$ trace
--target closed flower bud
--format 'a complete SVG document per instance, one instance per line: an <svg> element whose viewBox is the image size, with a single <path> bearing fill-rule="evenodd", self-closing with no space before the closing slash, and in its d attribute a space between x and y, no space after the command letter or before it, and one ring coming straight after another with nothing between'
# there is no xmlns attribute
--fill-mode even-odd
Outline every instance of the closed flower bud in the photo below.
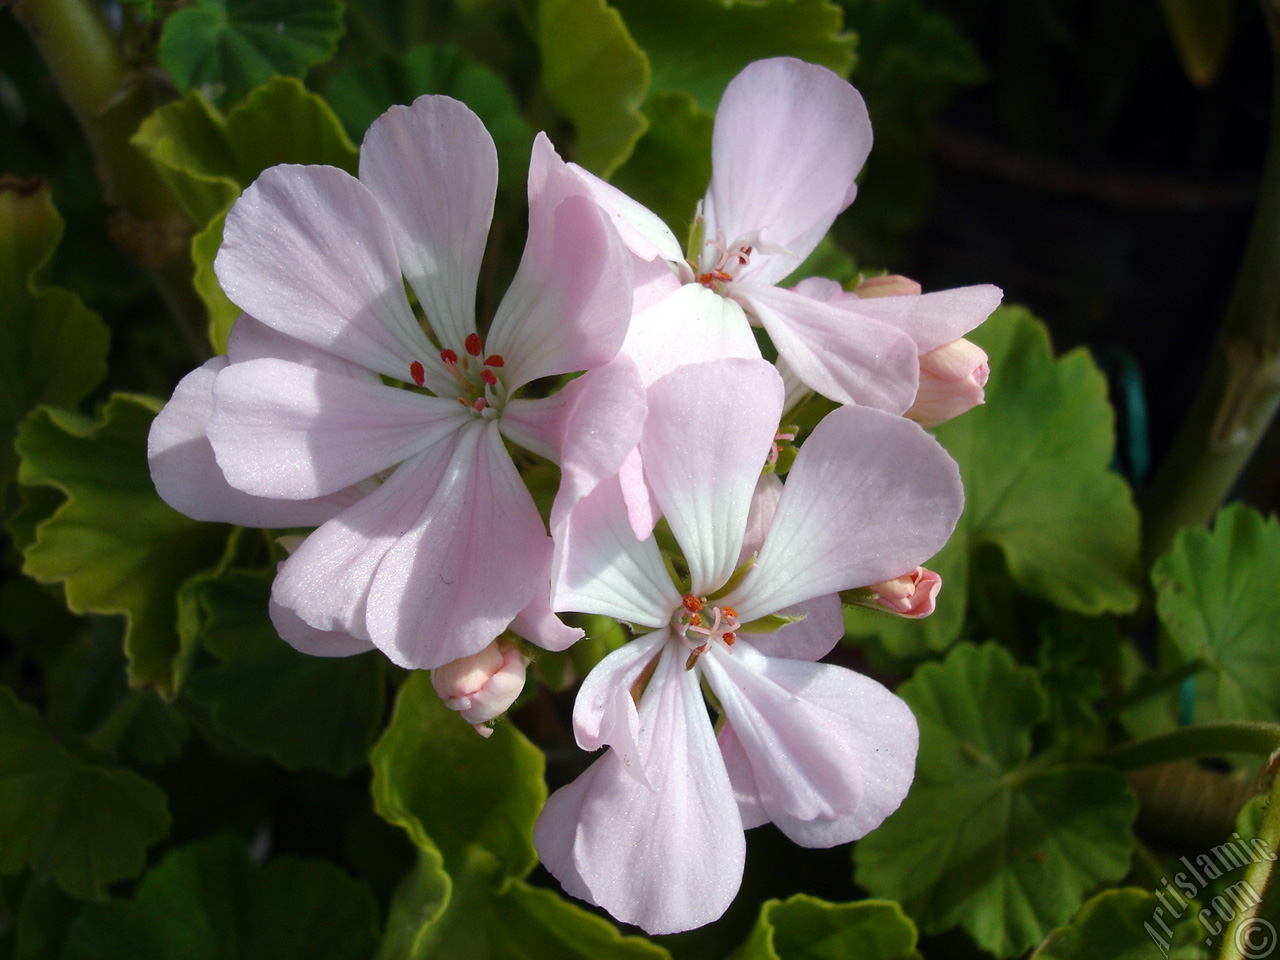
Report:
<svg viewBox="0 0 1280 960"><path fill-rule="evenodd" d="M941 586L941 577L936 573L923 567L917 567L908 573L893 579L872 585L867 589L875 594L875 605L879 608L909 619L918 619L928 616L934 611L936 598Z"/></svg>
<svg viewBox="0 0 1280 960"><path fill-rule="evenodd" d="M989 375L988 358L982 349L968 340L961 338L946 344L920 357L920 380L915 402L904 415L926 427L933 427L955 417L984 402L984 388Z"/></svg>
<svg viewBox="0 0 1280 960"><path fill-rule="evenodd" d="M448 663L432 671L432 685L447 707L456 711L483 736L488 737L492 731L487 724L504 713L518 697L524 686L526 674L526 660L514 642L496 640L480 652Z"/></svg>

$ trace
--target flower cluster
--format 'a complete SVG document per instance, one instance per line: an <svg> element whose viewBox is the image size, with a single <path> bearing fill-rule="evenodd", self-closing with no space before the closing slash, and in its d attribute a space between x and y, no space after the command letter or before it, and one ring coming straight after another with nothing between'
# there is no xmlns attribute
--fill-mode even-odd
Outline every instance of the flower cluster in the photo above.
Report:
<svg viewBox="0 0 1280 960"><path fill-rule="evenodd" d="M225 354L186 376L154 423L148 445L155 485L168 502L193 518L311 531L290 539L272 591L271 616L282 638L306 653L336 657L376 648L402 667L431 669L438 694L484 734L521 691L530 646L562 650L581 636L559 613L605 614L629 625L636 637L602 659L582 682L572 717L579 746L604 752L576 781L552 794L534 832L541 858L565 889L652 933L689 929L723 914L742 880L745 828L771 821L801 846L830 846L863 836L900 805L913 777L918 730L906 705L876 681L821 661L843 634L842 599L913 618L931 613L941 581L922 566L949 538L964 502L957 466L925 429L981 402L987 357L963 337L996 307L1001 292L987 285L927 294L905 277L872 277L850 291L820 278L782 286L852 200L872 135L861 96L828 70L786 58L749 65L726 89L715 121L712 176L687 258L667 225L626 195L558 156L545 135L535 140L529 172L529 233L522 260L492 320L478 325L473 304L497 186L496 149L478 118L459 102L434 95L388 111L366 134L357 178L331 167L280 166L266 171L231 208L215 268L224 290L242 310ZM561 481L553 503L540 512L508 445L558 465ZM840 405L800 440L781 424L812 391ZM763 359L754 327L766 332L778 361Z"/></svg>

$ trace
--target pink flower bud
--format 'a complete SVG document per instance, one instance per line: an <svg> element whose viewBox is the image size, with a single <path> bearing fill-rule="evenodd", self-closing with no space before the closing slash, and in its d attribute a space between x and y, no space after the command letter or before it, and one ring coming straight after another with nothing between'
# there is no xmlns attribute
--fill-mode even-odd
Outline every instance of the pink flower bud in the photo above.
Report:
<svg viewBox="0 0 1280 960"><path fill-rule="evenodd" d="M982 349L968 340L962 338L950 342L920 357L920 380L915 402L904 415L926 427L932 427L951 419L984 402L984 388L989 376L988 357Z"/></svg>
<svg viewBox="0 0 1280 960"><path fill-rule="evenodd" d="M908 573L893 579L872 585L868 589L876 595L875 604L880 608L906 618L919 619L928 616L934 611L936 598L941 586L941 578L937 573L922 567L917 567Z"/></svg>
<svg viewBox="0 0 1280 960"><path fill-rule="evenodd" d="M456 711L484 737L491 736L492 730L486 723L500 716L509 708L523 689L526 675L526 660L513 642L496 640L478 653L450 662L432 671L431 679L434 688L447 707Z"/></svg>
<svg viewBox="0 0 1280 960"><path fill-rule="evenodd" d="M922 286L915 281L900 275L886 275L864 279L854 291L859 298L894 296L919 296L922 292Z"/></svg>

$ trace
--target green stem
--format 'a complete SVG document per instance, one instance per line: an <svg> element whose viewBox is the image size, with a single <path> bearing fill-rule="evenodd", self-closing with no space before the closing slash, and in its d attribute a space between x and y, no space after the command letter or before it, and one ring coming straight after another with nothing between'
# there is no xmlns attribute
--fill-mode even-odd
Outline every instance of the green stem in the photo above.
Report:
<svg viewBox="0 0 1280 960"><path fill-rule="evenodd" d="M1250 891L1253 902L1235 916L1224 934L1220 960L1244 960L1264 955L1256 950L1264 940L1274 943L1275 930L1255 926L1257 912L1267 892L1275 860L1275 854L1280 851L1280 776L1275 776L1273 763L1271 784L1259 835L1273 855L1270 859L1259 857L1251 861L1244 878L1245 890Z"/></svg>
<svg viewBox="0 0 1280 960"><path fill-rule="evenodd" d="M1280 748L1280 723L1242 722L1208 723L1185 727L1169 733L1106 750L1091 759L1124 771L1193 758L1231 754L1248 754L1268 756Z"/></svg>
<svg viewBox="0 0 1280 960"><path fill-rule="evenodd" d="M91 0L19 0L13 12L24 25L92 147L107 202L119 210L111 225L112 236L151 277L164 301L198 353L208 353L202 307L191 283L192 267L189 257L190 223L148 157L130 143L130 138L156 105L152 86L130 69L99 5Z"/></svg>
<svg viewBox="0 0 1280 960"><path fill-rule="evenodd" d="M1240 271L1222 323L1210 369L1187 418L1143 499L1144 551L1148 562L1167 551L1180 527L1205 525L1239 478L1280 405L1280 71L1274 70L1270 135L1256 211ZM1277 0L1262 0L1275 52L1280 52Z"/></svg>

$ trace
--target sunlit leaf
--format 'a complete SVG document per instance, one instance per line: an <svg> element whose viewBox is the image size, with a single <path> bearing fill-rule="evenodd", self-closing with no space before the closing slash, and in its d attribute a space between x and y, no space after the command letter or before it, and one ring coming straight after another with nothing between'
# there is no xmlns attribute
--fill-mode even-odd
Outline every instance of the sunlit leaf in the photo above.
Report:
<svg viewBox="0 0 1280 960"><path fill-rule="evenodd" d="M1280 721L1280 663L1276 656L1276 625L1280 623L1280 592L1277 588L1277 572L1280 568L1280 524L1274 516L1267 518L1239 503L1218 512L1212 532L1188 528L1180 532L1170 553L1156 561L1152 574L1160 617L1185 659L1203 659L1209 667L1192 678L1195 696L1194 721L1237 720Z"/></svg>
<svg viewBox="0 0 1280 960"><path fill-rule="evenodd" d="M439 868L438 855L426 847L421 865L402 885L393 902L381 960L471 960L478 957L517 958L524 960L670 960L667 951L636 936L623 936L613 924L551 890L532 886L520 880L507 878L499 862L486 851L474 846L467 848L446 876Z"/></svg>
<svg viewBox="0 0 1280 960"><path fill-rule="evenodd" d="M159 404L148 398L115 394L95 420L49 408L38 408L21 426L17 446L20 457L19 483L52 488L66 496L66 502L36 528L34 541L25 549L23 571L43 583L64 583L67 606L74 612L124 614L127 622L125 644L131 685L153 687L168 697L176 691L184 669L176 627L176 592L186 578L218 561L227 535L226 526L194 522L173 510L158 497L151 482L146 455L146 434Z"/></svg>
<svg viewBox="0 0 1280 960"><path fill-rule="evenodd" d="M843 31L843 14L839 5L828 0L661 0L615 0L614 6L620 12L628 30L648 56L652 65L652 88L658 91L690 93L702 111L714 112L727 83L750 62L768 57L791 56L827 67L846 77L854 63L855 35Z"/></svg>
<svg viewBox="0 0 1280 960"><path fill-rule="evenodd" d="M645 131L648 123L640 108L650 85L649 59L632 38L617 10L603 0L541 0L537 8L536 38L542 58L543 84L550 99L575 126L578 142L573 159L596 174L608 177L630 154L637 140Z"/></svg>
<svg viewBox="0 0 1280 960"><path fill-rule="evenodd" d="M1197 919L1198 905L1193 900L1180 905L1165 893L1162 902L1150 891L1133 888L1120 888L1103 892L1087 902L1068 926L1053 932L1035 954L1036 960L1093 960L1104 957L1120 960L1206 960L1211 955L1206 946L1205 931ZM1181 916L1170 913L1169 905L1178 906Z"/></svg>
<svg viewBox="0 0 1280 960"><path fill-rule="evenodd" d="M916 947L917 933L914 925L897 904L885 901L865 901L841 904L831 903L800 893L785 901L771 900L763 904L758 921L749 939L737 955L738 960L826 960L839 957L857 958L861 960L921 960Z"/></svg>
<svg viewBox="0 0 1280 960"><path fill-rule="evenodd" d="M63 221L52 204L47 186L0 178L0 340L0 488L12 479L15 463L13 440L19 421L35 406L44 403L72 408L102 380L107 371L108 328L74 293L47 285L49 263L63 234Z"/></svg>
<svg viewBox="0 0 1280 960"><path fill-rule="evenodd" d="M344 4L339 0L197 0L191 5L178 10L166 19L159 45L159 63L171 73L182 92L197 88L221 105L235 104L255 87L280 74L297 76L332 57L343 30Z"/></svg>
<svg viewBox="0 0 1280 960"><path fill-rule="evenodd" d="M901 808L855 847L858 883L876 895L898 901L926 932L938 932L960 924L983 949L1003 958L1023 952L1070 918L1091 889L1125 875L1134 843L1130 830L1138 806L1121 773L1080 763L1028 764L1032 729L1046 719L1048 702L1033 670L1017 666L1003 647L961 644L943 662L925 664L898 692L911 706L919 722L921 739L916 781Z"/></svg>
<svg viewBox="0 0 1280 960"><path fill-rule="evenodd" d="M432 687L427 671L414 672L400 688L391 722L370 755L375 777L372 788L378 812L387 820L405 829L418 846L437 845L451 869L470 844L482 847L498 859L509 876L524 877L538 861L532 840L533 824L546 798L542 753L510 723L500 723L488 739L483 738L454 712L446 708Z"/></svg>

